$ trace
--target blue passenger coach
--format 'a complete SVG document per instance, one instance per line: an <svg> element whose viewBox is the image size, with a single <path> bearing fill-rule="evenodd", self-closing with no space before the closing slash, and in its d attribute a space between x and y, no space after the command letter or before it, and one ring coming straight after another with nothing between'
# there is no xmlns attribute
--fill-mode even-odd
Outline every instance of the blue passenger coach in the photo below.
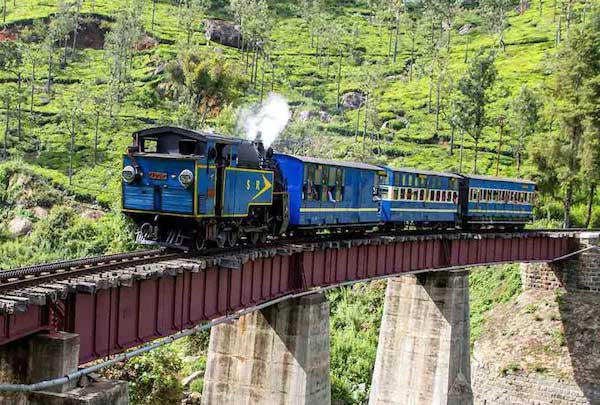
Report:
<svg viewBox="0 0 600 405"><path fill-rule="evenodd" d="M404 168L398 168L385 167L387 176L381 180L381 221L405 224L426 225L436 223L441 224L457 224L459 213L459 185L462 177L454 174Z"/></svg>
<svg viewBox="0 0 600 405"><path fill-rule="evenodd" d="M279 154L275 154L274 157L287 183L287 192L289 196L290 226L307 227L329 225L358 225L375 224L379 222L379 209L378 184L380 176L386 174L382 168L368 164L329 160Z"/></svg>
<svg viewBox="0 0 600 405"><path fill-rule="evenodd" d="M463 175L466 182L464 196L462 196L463 212L463 219L469 227L480 227L502 225L517 228L521 228L533 218L533 202L535 190L535 183L527 180L474 175Z"/></svg>

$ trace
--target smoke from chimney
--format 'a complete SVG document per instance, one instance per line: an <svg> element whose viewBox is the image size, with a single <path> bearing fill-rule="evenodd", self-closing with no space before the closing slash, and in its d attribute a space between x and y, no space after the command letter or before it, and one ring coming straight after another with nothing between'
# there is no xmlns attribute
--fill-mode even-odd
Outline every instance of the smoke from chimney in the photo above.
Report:
<svg viewBox="0 0 600 405"><path fill-rule="evenodd" d="M238 120L238 128L242 128L248 140L255 141L262 140L265 148L269 148L284 130L291 117L291 113L287 101L281 95L274 93L270 93L265 101L261 104L241 111Z"/></svg>

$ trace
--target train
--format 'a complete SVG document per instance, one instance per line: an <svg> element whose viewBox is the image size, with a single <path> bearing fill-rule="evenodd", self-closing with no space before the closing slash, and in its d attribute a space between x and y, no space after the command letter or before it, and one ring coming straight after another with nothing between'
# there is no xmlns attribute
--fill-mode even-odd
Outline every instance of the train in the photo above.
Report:
<svg viewBox="0 0 600 405"><path fill-rule="evenodd" d="M501 229L508 231L519 230L532 221L536 184L528 180L439 172L409 168L397 168L366 163L332 160L277 153L271 148L265 149L260 139L253 141L220 135L215 133L168 126L143 129L132 134L133 140L123 157L122 182L122 211L133 220L137 228L136 238L139 243L150 243L179 248L202 250L209 244L220 248L233 247L239 244L261 244L269 239L323 233L399 232L416 229L462 230Z"/></svg>

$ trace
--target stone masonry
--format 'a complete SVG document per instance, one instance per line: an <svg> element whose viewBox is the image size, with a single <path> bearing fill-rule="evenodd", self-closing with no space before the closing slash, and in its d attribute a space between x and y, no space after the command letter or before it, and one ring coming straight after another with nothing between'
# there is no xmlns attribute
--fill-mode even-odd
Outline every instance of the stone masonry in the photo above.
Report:
<svg viewBox="0 0 600 405"><path fill-rule="evenodd" d="M466 271L453 272L434 272L402 276L388 282L369 404L374 405L390 404L437 405L467 405L473 403L473 394L471 388L469 328L469 296L468 275Z"/></svg>
<svg viewBox="0 0 600 405"><path fill-rule="evenodd" d="M521 264L521 276L523 289L528 289L532 288L553 290L560 287L566 288L568 290L600 291L600 248L594 248L583 252L568 259L557 263L525 263ZM600 233L590 232L585 232L578 235L578 249L584 249L593 246L600 246Z"/></svg>
<svg viewBox="0 0 600 405"><path fill-rule="evenodd" d="M239 405L249 404L258 405L289 404L306 405L313 404L326 405L330 403L329 358L329 304L323 294L316 294L285 301L262 310L251 313L230 324L222 324L212 328L202 399L202 403L206 405L234 404Z"/></svg>
<svg viewBox="0 0 600 405"><path fill-rule="evenodd" d="M65 332L53 332L34 335L24 340L13 342L0 348L0 382L11 383L30 384L56 378L62 377L77 370L79 353L79 335ZM77 381L48 388L48 390L28 393L22 393L0 392L0 403L15 405L76 405L80 404L93 405L125 405L129 404L128 393L128 386L127 382L99 379L85 383L85 387L77 387Z"/></svg>

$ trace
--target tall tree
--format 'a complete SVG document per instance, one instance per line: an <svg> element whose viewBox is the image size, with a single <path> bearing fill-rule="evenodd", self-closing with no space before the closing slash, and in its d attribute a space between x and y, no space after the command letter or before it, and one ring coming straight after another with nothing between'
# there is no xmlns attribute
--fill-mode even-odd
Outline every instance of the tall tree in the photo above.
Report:
<svg viewBox="0 0 600 405"><path fill-rule="evenodd" d="M484 53L481 49L470 62L466 72L460 79L457 84L457 90L453 105L453 113L454 117L453 122L465 133L471 137L474 143L474 156L473 173L477 173L477 167L479 143L483 134L483 130L487 123L488 117L486 108L490 101L490 91L496 80L497 72L495 65L495 55L492 53Z"/></svg>
<svg viewBox="0 0 600 405"><path fill-rule="evenodd" d="M547 115L551 115L552 119L558 122L558 126L553 126L549 132L537 137L532 143L530 153L532 161L537 167L540 179L540 186L548 193L559 193L562 197L564 213L563 223L566 228L571 227L571 209L578 186L583 183L586 187L591 186L593 196L597 182L595 174L598 154L598 105L597 101L600 97L600 29L600 14L596 8L590 19L580 27L572 30L571 35L559 46L554 68L555 72L548 87L548 96Z"/></svg>
<svg viewBox="0 0 600 405"><path fill-rule="evenodd" d="M108 60L108 65L110 74L109 85L110 90L109 95L110 116L112 117L113 109L113 102L119 105L124 93L124 87L128 82L130 78L130 74L129 70L136 50L136 46L141 37L142 31L142 24L141 19L143 4L142 0L136 0L130 5L119 11L116 20L106 37L105 46L105 56Z"/></svg>
<svg viewBox="0 0 600 405"><path fill-rule="evenodd" d="M510 113L510 123L517 136L516 142L513 149L517 168L517 175L520 175L521 170L522 156L526 142L535 133L539 119L539 111L540 107L538 98L532 90L527 85L521 87L518 95L514 99L511 104Z"/></svg>
<svg viewBox="0 0 600 405"><path fill-rule="evenodd" d="M505 31L508 26L508 14L514 5L513 0L481 0L481 10L483 14L485 24L490 33L498 36L498 46L504 51L506 46L504 40Z"/></svg>
<svg viewBox="0 0 600 405"><path fill-rule="evenodd" d="M186 5L180 11L180 16L179 21L186 34L186 43L188 47L191 45L191 39L199 24L200 16L204 15L211 5L211 0L189 0Z"/></svg>
<svg viewBox="0 0 600 405"><path fill-rule="evenodd" d="M23 60L22 43L15 41L0 41L0 69L6 72L8 72L14 75L17 81L17 111L18 127L17 134L19 141L21 137L22 123L21 117L22 93L22 78ZM7 110L7 114L11 113Z"/></svg>

